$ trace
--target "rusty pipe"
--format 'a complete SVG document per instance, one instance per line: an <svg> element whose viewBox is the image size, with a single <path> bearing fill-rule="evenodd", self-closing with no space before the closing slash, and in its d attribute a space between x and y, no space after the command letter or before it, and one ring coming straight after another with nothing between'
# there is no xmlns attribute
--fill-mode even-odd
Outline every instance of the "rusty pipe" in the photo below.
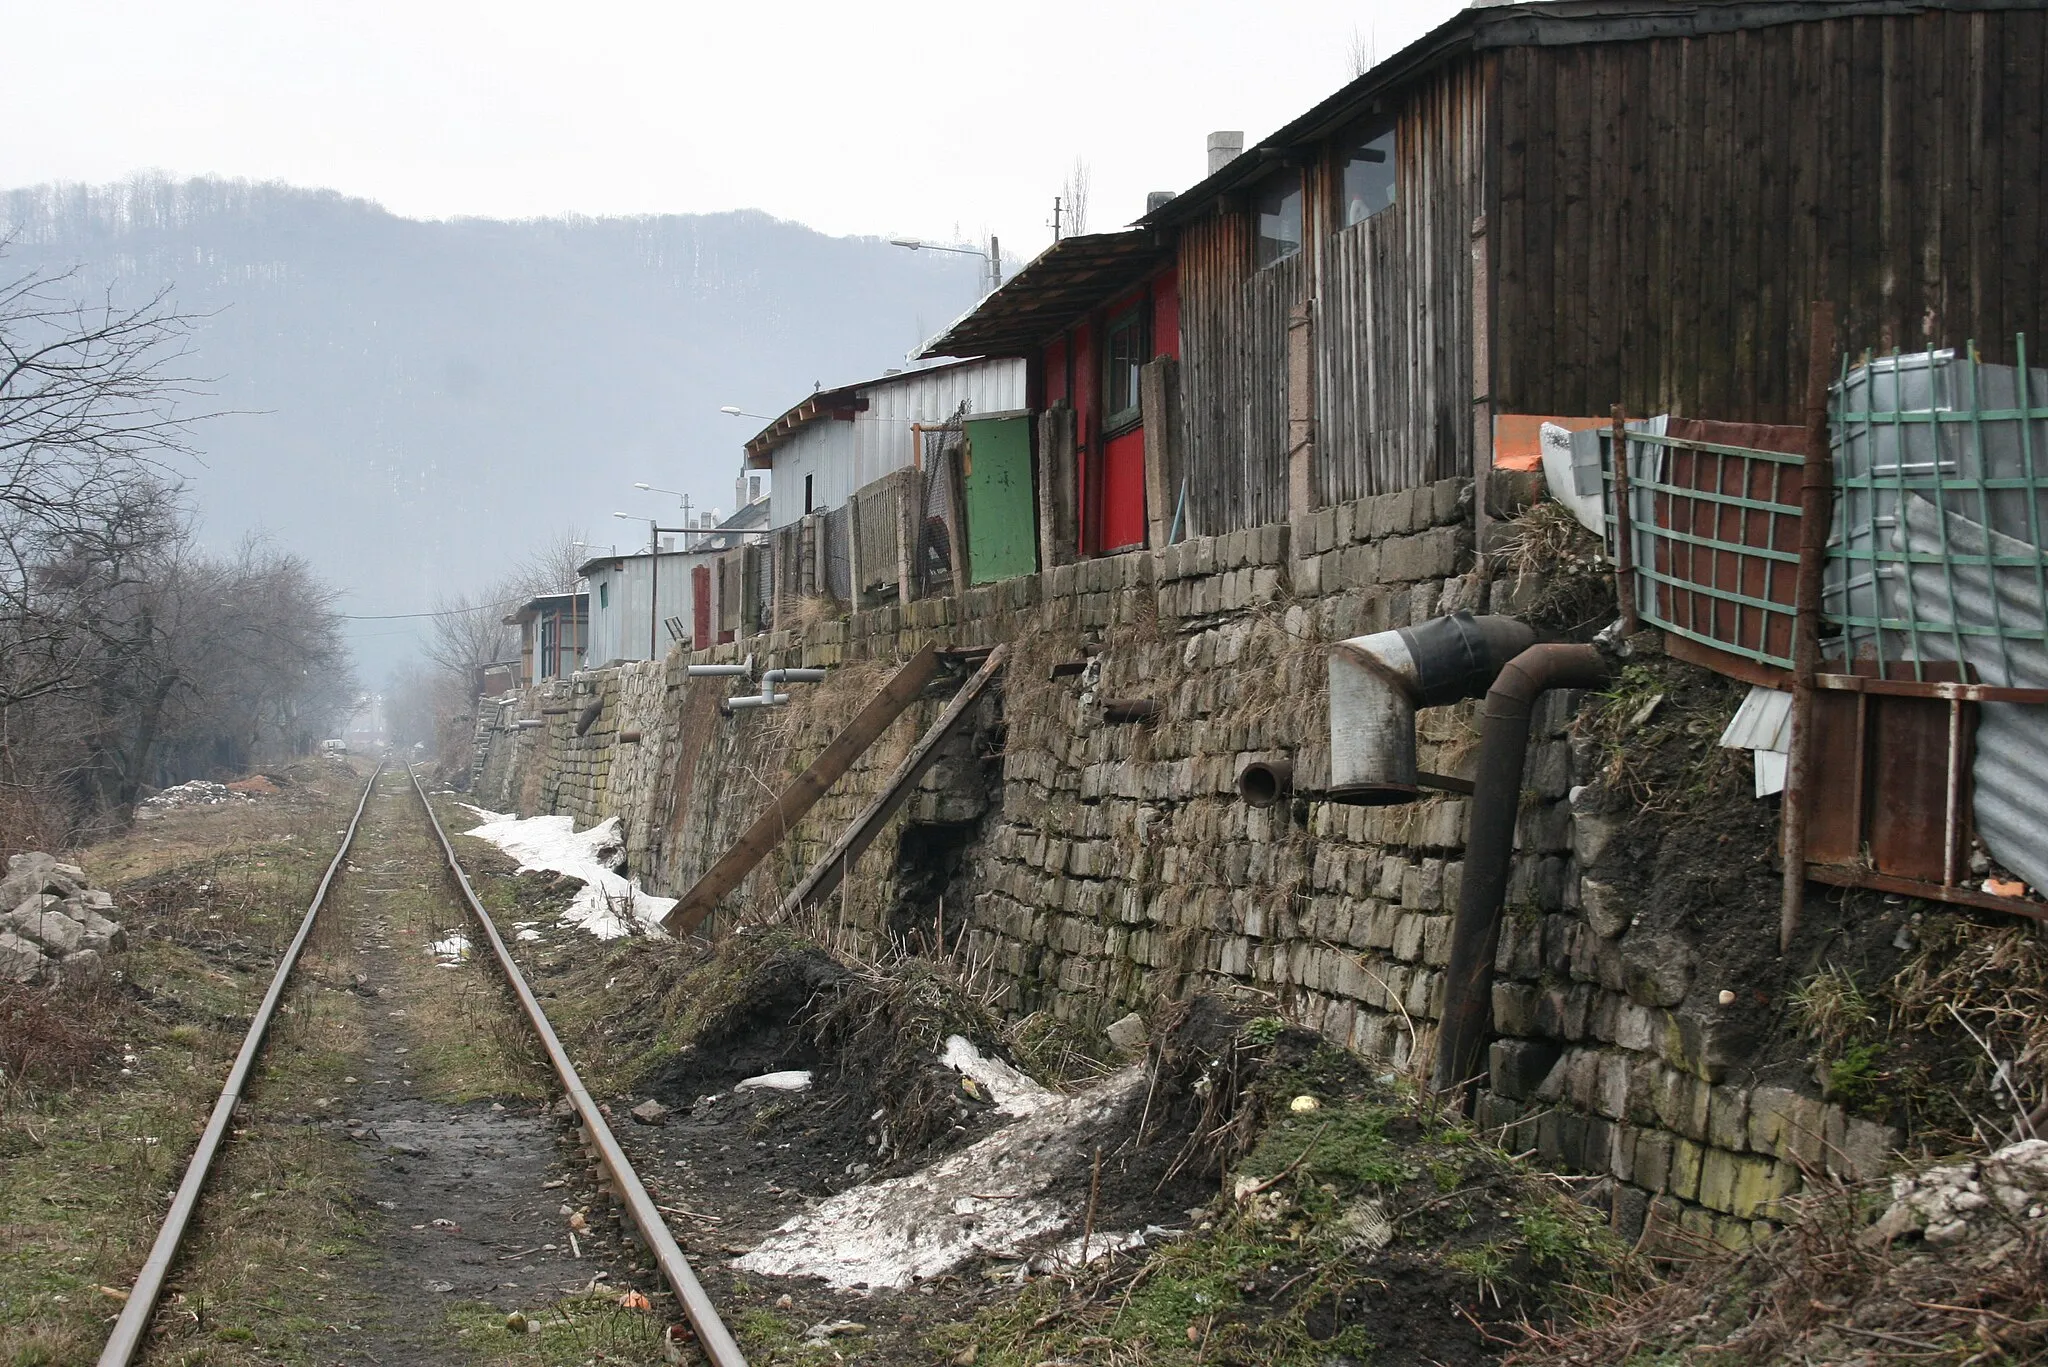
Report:
<svg viewBox="0 0 2048 1367"><path fill-rule="evenodd" d="M1263 808L1272 806L1288 795L1292 787L1292 763L1288 758L1256 760L1247 763L1237 776L1237 788L1241 799L1249 806Z"/></svg>
<svg viewBox="0 0 2048 1367"><path fill-rule="evenodd" d="M1510 867L1534 706L1541 694L1553 688L1595 688L1611 676L1607 659L1591 645L1545 644L1527 647L1504 666L1486 696L1460 895L1453 926L1433 1084L1439 1093L1463 1086L1480 1074L1491 1028L1491 982Z"/></svg>

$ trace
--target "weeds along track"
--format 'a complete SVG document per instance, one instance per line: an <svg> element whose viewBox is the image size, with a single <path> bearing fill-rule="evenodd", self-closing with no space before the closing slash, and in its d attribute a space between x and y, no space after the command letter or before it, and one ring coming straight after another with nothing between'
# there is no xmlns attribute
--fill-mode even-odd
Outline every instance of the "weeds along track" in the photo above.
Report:
<svg viewBox="0 0 2048 1367"><path fill-rule="evenodd" d="M470 884L415 774L378 764L247 1031L156 1238L98 1359L102 1367L145 1361L241 1361L228 1329L208 1323L208 1306L254 1300L274 1307L283 1337L331 1362L539 1361L504 1335L559 1332L587 1353L627 1362L677 1360L663 1304L670 1295L712 1367L744 1367L744 1360ZM289 1291L262 1285L258 1268L315 1241L333 1269ZM589 1215L609 1197L621 1227ZM632 1288L635 1265L650 1277L645 1293ZM560 1141L571 1120L582 1152ZM527 1308L508 1317L495 1306L509 1300Z"/></svg>

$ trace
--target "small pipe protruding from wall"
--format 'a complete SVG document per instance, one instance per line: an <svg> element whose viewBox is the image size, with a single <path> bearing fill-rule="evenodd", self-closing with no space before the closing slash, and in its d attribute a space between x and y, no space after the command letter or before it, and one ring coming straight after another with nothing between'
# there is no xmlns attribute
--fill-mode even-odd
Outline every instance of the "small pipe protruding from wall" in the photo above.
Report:
<svg viewBox="0 0 2048 1367"><path fill-rule="evenodd" d="M1104 699L1102 705L1104 722L1108 724L1129 724L1149 721L1156 717L1162 709L1161 702L1151 699Z"/></svg>
<svg viewBox="0 0 2048 1367"><path fill-rule="evenodd" d="M1329 799L1365 805L1387 805L1414 801L1419 794L1415 710L1482 695L1505 663L1535 642L1534 630L1514 618L1460 613L1413 626L1349 639L1333 647L1328 660L1331 757Z"/></svg>
<svg viewBox="0 0 2048 1367"><path fill-rule="evenodd" d="M1241 799L1249 806L1261 808L1271 807L1288 796L1292 788L1292 765L1290 760L1282 758L1267 760L1255 760L1248 763L1240 771L1237 778L1237 788Z"/></svg>
<svg viewBox="0 0 2048 1367"><path fill-rule="evenodd" d="M642 731L638 729L628 729L620 732L617 738L618 742L624 744L630 744L639 743L643 737Z"/></svg>
<svg viewBox="0 0 2048 1367"><path fill-rule="evenodd" d="M1537 698L1551 688L1597 688L1610 678L1609 662L1594 646L1547 643L1526 648L1504 666L1486 696L1460 895L1453 925L1432 1087L1440 1092L1463 1086L1483 1073L1492 1020L1491 982L1512 855L1532 716Z"/></svg>
<svg viewBox="0 0 2048 1367"><path fill-rule="evenodd" d="M791 695L784 693L764 693L735 696L726 700L723 705L729 711L788 705Z"/></svg>
<svg viewBox="0 0 2048 1367"><path fill-rule="evenodd" d="M686 676L691 677L752 677L755 671L755 657L750 653L742 664L692 664L686 666Z"/></svg>
<svg viewBox="0 0 2048 1367"><path fill-rule="evenodd" d="M827 671L822 668L781 668L766 671L762 676L763 685L779 683L814 683L823 682L827 676Z"/></svg>

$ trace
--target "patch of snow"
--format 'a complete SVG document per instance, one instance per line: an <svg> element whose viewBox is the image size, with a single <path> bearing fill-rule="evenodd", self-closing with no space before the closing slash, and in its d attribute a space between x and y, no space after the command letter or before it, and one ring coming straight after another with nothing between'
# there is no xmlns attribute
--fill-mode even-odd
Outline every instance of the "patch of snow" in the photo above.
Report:
<svg viewBox="0 0 2048 1367"><path fill-rule="evenodd" d="M904 1288L917 1280L938 1275L977 1255L1010 1255L1035 1238L1072 1228L1082 1215L1071 1179L1062 1192L1054 1188L1088 1165L1090 1147L1142 1091L1145 1070L1134 1065L1082 1093L1052 1097L1027 1116L968 1147L904 1177L848 1189L785 1223L732 1266L764 1275L816 1276L834 1287Z"/></svg>
<svg viewBox="0 0 2048 1367"><path fill-rule="evenodd" d="M516 938L522 941L540 941L543 937L539 931L531 928L525 928L517 931Z"/></svg>
<svg viewBox="0 0 2048 1367"><path fill-rule="evenodd" d="M484 823L464 833L489 842L520 861L520 871L543 870L575 876L584 883L560 919L601 939L618 938L633 932L658 933L659 922L676 903L676 899L653 896L612 870L602 852L617 850L621 842L618 819L612 817L582 832L576 832L569 815L548 815L522 819L463 804Z"/></svg>
<svg viewBox="0 0 2048 1367"><path fill-rule="evenodd" d="M461 962L468 957L472 947L470 940L460 933L451 933L435 941L426 950L444 962L444 966L452 966Z"/></svg>
<svg viewBox="0 0 2048 1367"><path fill-rule="evenodd" d="M1149 1242L1164 1242L1180 1236L1181 1232L1152 1225L1141 1231L1120 1232L1097 1230L1090 1235L1073 1237L1031 1260L1032 1269L1043 1274L1080 1269L1083 1264L1084 1243L1087 1262L1092 1263L1113 1253L1146 1247Z"/></svg>
<svg viewBox="0 0 2048 1367"><path fill-rule="evenodd" d="M735 1084L734 1092L761 1089L781 1091L806 1091L812 1086L812 1073L807 1070L790 1070L749 1077Z"/></svg>
<svg viewBox="0 0 2048 1367"><path fill-rule="evenodd" d="M998 1113L1018 1117L1031 1115L1057 1099L1058 1094L1045 1088L1003 1061L986 1057L965 1037L956 1034L948 1037L939 1061L973 1080L989 1093Z"/></svg>

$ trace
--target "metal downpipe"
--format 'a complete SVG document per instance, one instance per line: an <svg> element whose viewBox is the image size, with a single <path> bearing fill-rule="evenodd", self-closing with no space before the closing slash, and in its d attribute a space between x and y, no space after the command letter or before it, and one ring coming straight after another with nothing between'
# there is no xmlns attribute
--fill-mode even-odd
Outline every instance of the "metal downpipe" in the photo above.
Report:
<svg viewBox="0 0 2048 1367"><path fill-rule="evenodd" d="M1531 723L1536 700L1550 688L1597 688L1611 677L1607 660L1597 649L1588 645L1547 644L1530 646L1504 665L1485 699L1461 891L1453 927L1433 1086L1439 1093L1464 1085L1482 1074L1491 1023L1491 984L1503 905L1510 872Z"/></svg>
<svg viewBox="0 0 2048 1367"><path fill-rule="evenodd" d="M1328 659L1331 757L1328 799L1364 805L1388 805L1414 801L1419 795L1415 710L1480 696L1507 662L1535 643L1534 630L1514 618L1458 613L1409 627L1348 639L1333 646Z"/></svg>

